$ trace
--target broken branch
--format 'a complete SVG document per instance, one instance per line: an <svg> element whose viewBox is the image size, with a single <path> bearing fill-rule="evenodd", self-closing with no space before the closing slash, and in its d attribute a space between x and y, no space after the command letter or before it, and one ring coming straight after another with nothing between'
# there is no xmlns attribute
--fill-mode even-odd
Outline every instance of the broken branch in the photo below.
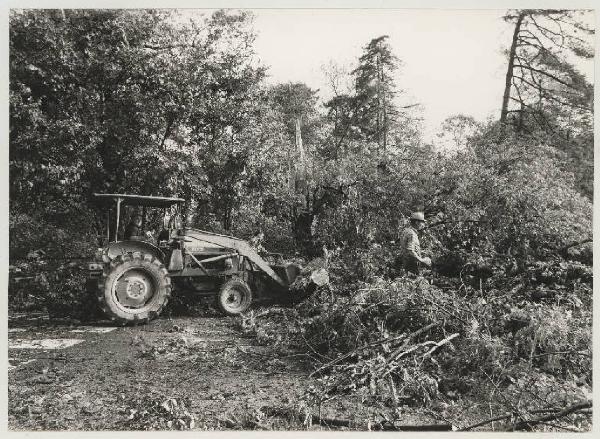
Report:
<svg viewBox="0 0 600 439"><path fill-rule="evenodd" d="M545 416L535 419L531 420L524 420L516 423L506 429L506 431L513 431L530 429L535 425L558 419L564 417L581 410L587 409L592 407L592 401L588 401L576 404L575 404L555 413L549 414Z"/></svg>
<svg viewBox="0 0 600 439"><path fill-rule="evenodd" d="M427 358L428 357L438 349L442 346L446 344L455 338L459 336L459 333L455 333L435 344L423 357L423 358Z"/></svg>

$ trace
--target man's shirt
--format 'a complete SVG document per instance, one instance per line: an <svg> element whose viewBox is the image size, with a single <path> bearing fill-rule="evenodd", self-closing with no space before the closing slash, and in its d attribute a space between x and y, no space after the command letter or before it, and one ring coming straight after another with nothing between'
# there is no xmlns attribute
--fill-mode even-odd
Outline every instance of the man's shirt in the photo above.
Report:
<svg viewBox="0 0 600 439"><path fill-rule="evenodd" d="M420 241L417 232L413 227L409 226L404 229L401 235L400 240L400 250L402 258L411 258L416 260L420 260L421 256Z"/></svg>

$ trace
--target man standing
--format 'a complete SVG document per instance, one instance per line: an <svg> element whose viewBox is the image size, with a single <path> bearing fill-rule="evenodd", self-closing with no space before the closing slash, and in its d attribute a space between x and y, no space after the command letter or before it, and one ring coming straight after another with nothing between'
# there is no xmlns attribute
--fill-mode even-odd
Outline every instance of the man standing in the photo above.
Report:
<svg viewBox="0 0 600 439"><path fill-rule="evenodd" d="M403 266L406 270L417 275L419 272L420 264L431 266L431 259L427 257L422 257L421 253L419 237L420 232L425 228L425 220L423 212L412 212L410 219L410 225L403 230L400 239L400 254Z"/></svg>

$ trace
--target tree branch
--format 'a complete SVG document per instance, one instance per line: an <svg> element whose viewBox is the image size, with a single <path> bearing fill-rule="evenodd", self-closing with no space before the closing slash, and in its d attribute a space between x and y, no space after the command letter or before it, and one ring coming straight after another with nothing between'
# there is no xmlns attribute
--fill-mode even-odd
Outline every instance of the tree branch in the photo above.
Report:
<svg viewBox="0 0 600 439"><path fill-rule="evenodd" d="M575 404L560 411L559 412L550 414L536 419L530 420L525 420L514 424L506 429L506 431L513 431L529 429L534 426L541 423L558 419L579 411L585 409L592 407L592 401L588 401L576 404Z"/></svg>
<svg viewBox="0 0 600 439"><path fill-rule="evenodd" d="M591 358L592 356L589 354L584 352L574 351L556 351L554 352L547 352L539 354L533 355L532 358L537 358L550 355L567 355L565 354L583 356Z"/></svg>
<svg viewBox="0 0 600 439"><path fill-rule="evenodd" d="M554 44L564 50L564 35L550 30L538 24L533 15L533 13L530 17L535 27L539 30L542 35ZM560 43L556 41L550 36L548 34L561 38L561 42Z"/></svg>
<svg viewBox="0 0 600 439"><path fill-rule="evenodd" d="M494 422L502 420L508 419L514 415L510 414L506 414L504 415L498 416L484 420L480 422L473 424L463 428L458 429L457 431L468 431L481 426Z"/></svg>
<svg viewBox="0 0 600 439"><path fill-rule="evenodd" d="M523 106L532 110L530 114L531 114L540 125L545 125L549 128L552 133L556 133L556 131L554 127L546 118L542 112L538 109L515 98L511 97L511 100L521 103ZM539 117L541 117L541 122L543 122L544 123L540 123L540 121Z"/></svg>
<svg viewBox="0 0 600 439"><path fill-rule="evenodd" d="M549 73L530 66L528 65L516 64L515 67L524 68L529 70L534 71L550 78L566 86L572 88L576 88L573 85Z"/></svg>
<svg viewBox="0 0 600 439"><path fill-rule="evenodd" d="M177 48L195 47L195 42L191 44L181 44L167 45L161 46L155 45L145 44L141 47L148 49L159 51L160 50L169 50Z"/></svg>
<svg viewBox="0 0 600 439"><path fill-rule="evenodd" d="M487 221L483 220L444 220L446 221L442 221L434 223L428 226L427 228L430 228L445 224L460 223L487 223Z"/></svg>
<svg viewBox="0 0 600 439"><path fill-rule="evenodd" d="M546 90L542 88L540 84L535 84L527 80L521 76L516 76L514 77L529 85L538 89L538 92L541 98L547 99L558 103L564 106L585 111L592 111L587 107L563 101L557 98L551 94ZM525 101L511 97L512 100L523 103ZM540 111L536 109L536 111Z"/></svg>

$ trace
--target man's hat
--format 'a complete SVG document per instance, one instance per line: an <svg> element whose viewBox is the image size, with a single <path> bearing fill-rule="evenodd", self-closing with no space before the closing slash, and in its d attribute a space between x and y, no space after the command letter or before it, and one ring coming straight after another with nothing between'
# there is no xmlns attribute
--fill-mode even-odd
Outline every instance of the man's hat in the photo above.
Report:
<svg viewBox="0 0 600 439"><path fill-rule="evenodd" d="M425 222L424 213L422 212L413 212L411 215L410 219L412 220Z"/></svg>

